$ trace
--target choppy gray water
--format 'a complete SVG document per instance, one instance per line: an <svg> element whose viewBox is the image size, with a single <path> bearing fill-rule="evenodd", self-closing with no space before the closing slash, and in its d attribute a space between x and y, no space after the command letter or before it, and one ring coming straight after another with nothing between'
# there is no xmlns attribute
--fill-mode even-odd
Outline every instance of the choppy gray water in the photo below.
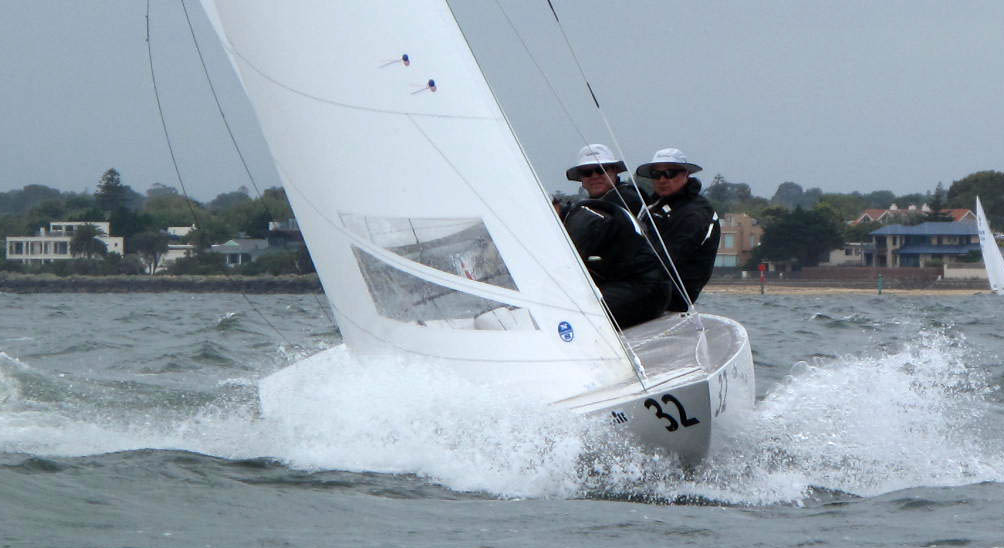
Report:
<svg viewBox="0 0 1004 548"><path fill-rule="evenodd" d="M985 294L966 296L832 296L707 294L702 309L744 322L754 343L758 407L699 469L682 472L671 462L610 445L601 426L525 402L511 394L469 394L462 383L422 364L388 363L382 368L362 368L342 352L329 356L330 378L309 380L305 394L283 394L276 413L259 414L259 380L299 359L338 344L337 333L314 295L272 296L149 294L141 295L0 295L0 546L683 546L1004 546L1004 322L1001 298Z"/></svg>

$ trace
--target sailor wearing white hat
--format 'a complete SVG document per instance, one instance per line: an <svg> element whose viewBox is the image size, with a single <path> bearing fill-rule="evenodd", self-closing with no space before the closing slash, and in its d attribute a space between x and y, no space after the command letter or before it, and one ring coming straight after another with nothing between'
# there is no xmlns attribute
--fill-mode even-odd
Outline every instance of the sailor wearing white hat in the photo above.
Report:
<svg viewBox="0 0 1004 548"><path fill-rule="evenodd" d="M591 199L603 199L627 208L632 214L637 215L647 200L647 196L638 194L632 185L620 182L618 174L627 170L624 161L617 160L609 148L601 144L589 144L579 149L576 164L566 170L566 178L573 181L578 181Z"/></svg>
<svg viewBox="0 0 1004 548"><path fill-rule="evenodd" d="M685 154L677 148L668 148L659 150L655 153L651 162L637 166L636 175L653 180L653 190L659 196L667 196L677 193L683 188L690 178L689 176L702 170L699 165L688 162Z"/></svg>
<svg viewBox="0 0 1004 548"><path fill-rule="evenodd" d="M624 328L658 317L665 309L671 292L668 280L662 269L657 256L645 241L642 229L635 216L644 210L645 201L631 185L619 182L617 174L626 169L624 163L617 160L605 145L592 144L584 147L579 151L577 164L565 172L569 180L578 180L589 194L589 199L579 201L564 212L563 219L567 231L603 298L611 315L620 327Z"/></svg>
<svg viewBox="0 0 1004 548"><path fill-rule="evenodd" d="M700 166L690 162L681 150L674 148L665 148L656 152L651 162L639 166L636 170L636 175L653 180L653 188L658 200L649 206L651 220L665 245L671 259L675 265L687 294L686 298L675 290L668 308L674 311L684 311L688 309L687 301L694 302L710 277L719 245L721 229L718 216L709 201L700 195L701 182L691 175L702 170ZM666 257L661 245L655 244L664 261Z"/></svg>

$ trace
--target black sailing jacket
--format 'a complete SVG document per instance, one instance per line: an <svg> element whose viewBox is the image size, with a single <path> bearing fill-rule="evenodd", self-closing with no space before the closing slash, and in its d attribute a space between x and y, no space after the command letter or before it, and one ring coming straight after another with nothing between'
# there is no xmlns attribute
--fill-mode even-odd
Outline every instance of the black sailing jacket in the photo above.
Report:
<svg viewBox="0 0 1004 548"><path fill-rule="evenodd" d="M710 278L720 241L721 229L717 214L708 200L700 195L701 183L698 179L691 177L683 188L676 194L660 198L649 206L653 222L667 248L692 302L696 301L701 290ZM675 290L668 310L683 311L687 309L686 301ZM651 241L664 259L662 247L650 229Z"/></svg>
<svg viewBox="0 0 1004 548"><path fill-rule="evenodd" d="M639 188L637 192L634 186L628 183L618 182L615 187L603 195L600 199L626 208L633 216L637 216L642 212L642 208L650 201L649 196Z"/></svg>
<svg viewBox="0 0 1004 548"><path fill-rule="evenodd" d="M639 232L640 227L627 210L615 203L619 201L605 199L587 199L578 202L571 207L565 216L564 223L568 233L597 284L627 279L661 281L666 279L657 258Z"/></svg>

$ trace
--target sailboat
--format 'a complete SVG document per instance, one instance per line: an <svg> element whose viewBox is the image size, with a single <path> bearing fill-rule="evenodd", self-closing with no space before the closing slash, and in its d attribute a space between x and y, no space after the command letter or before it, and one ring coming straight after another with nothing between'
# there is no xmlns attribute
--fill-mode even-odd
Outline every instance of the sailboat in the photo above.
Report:
<svg viewBox="0 0 1004 548"><path fill-rule="evenodd" d="M597 290L558 219L548 196L482 72L448 4L442 0L409 1L385 0L276 2L265 0L203 0L203 5L251 101L347 348L362 362L391 355L443 364L490 387L503 388L582 414L601 416L641 448L674 453L687 460L701 459L711 447L713 426L752 408L754 399L753 361L746 329L732 319L693 312L668 315L621 332L609 320ZM299 373L295 364L262 382L283 383Z"/></svg>
<svg viewBox="0 0 1004 548"><path fill-rule="evenodd" d="M976 200L977 226L979 235L981 250L991 289L998 295L1004 294L1004 258L991 230L978 196Z"/></svg>

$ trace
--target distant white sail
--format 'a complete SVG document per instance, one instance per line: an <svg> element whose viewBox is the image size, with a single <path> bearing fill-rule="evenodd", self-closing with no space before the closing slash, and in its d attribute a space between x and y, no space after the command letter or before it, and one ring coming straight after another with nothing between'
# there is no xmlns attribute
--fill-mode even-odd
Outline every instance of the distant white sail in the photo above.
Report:
<svg viewBox="0 0 1004 548"><path fill-rule="evenodd" d="M344 339L355 353L379 353L387 350L451 361L469 369L533 370L536 388L558 397L634 377L633 368L562 226L478 66L445 0L338 0L282 2L271 0L202 0L254 108Z"/></svg>
<svg viewBox="0 0 1004 548"><path fill-rule="evenodd" d="M978 196L976 202L977 221L982 255L986 268L991 289L998 294L1004 294L1004 258L990 228L979 198Z"/></svg>

